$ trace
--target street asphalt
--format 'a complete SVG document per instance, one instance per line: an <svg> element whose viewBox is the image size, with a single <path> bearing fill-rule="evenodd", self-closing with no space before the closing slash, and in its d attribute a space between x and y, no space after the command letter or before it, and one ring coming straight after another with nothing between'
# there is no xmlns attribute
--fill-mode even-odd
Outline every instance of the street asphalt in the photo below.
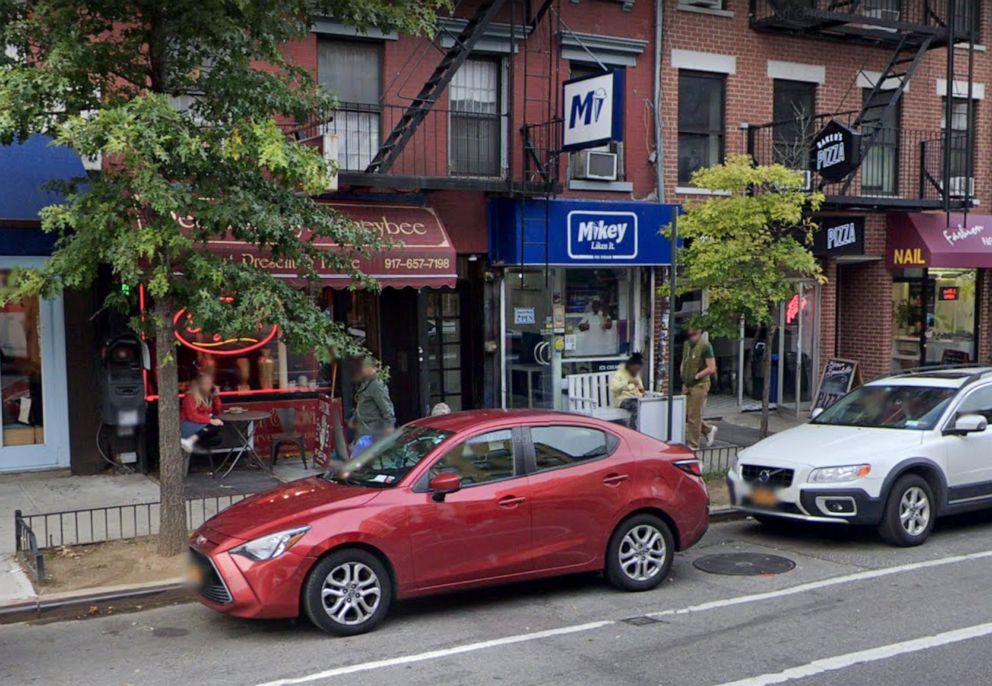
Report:
<svg viewBox="0 0 992 686"><path fill-rule="evenodd" d="M326 637L305 622L255 622L228 618L194 603L102 618L45 624L0 626L0 684L168 685L191 684L281 685L482 684L618 684L663 686L760 686L783 683L792 686L881 686L909 684L992 685L992 513L943 521L927 545L911 549L889 548L868 531L801 526L769 531L749 520L714 525L698 546L676 558L671 579L654 591L635 595L613 591L594 574L401 603L376 633L345 639ZM691 564L699 556L727 552L757 552L785 556L797 564L792 571L776 576L719 576L701 572Z"/></svg>

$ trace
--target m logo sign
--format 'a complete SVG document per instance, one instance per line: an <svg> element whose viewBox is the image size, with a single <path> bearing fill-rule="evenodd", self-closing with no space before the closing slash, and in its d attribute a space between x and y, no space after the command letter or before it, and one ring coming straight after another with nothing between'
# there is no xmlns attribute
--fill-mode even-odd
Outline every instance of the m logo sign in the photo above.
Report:
<svg viewBox="0 0 992 686"><path fill-rule="evenodd" d="M619 70L568 81L563 84L563 150L576 150L596 146L613 141L622 141L623 106L623 72Z"/></svg>
<svg viewBox="0 0 992 686"><path fill-rule="evenodd" d="M567 248L569 258L577 260L631 260L636 258L638 253L637 215L631 212L597 211L574 210L567 214Z"/></svg>

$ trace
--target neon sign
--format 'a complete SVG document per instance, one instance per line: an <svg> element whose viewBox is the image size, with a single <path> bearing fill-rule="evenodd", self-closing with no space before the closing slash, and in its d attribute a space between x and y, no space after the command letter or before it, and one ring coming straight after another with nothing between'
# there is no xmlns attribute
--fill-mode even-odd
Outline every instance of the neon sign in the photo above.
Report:
<svg viewBox="0 0 992 686"><path fill-rule="evenodd" d="M177 340L183 345L196 351L216 355L242 355L266 345L276 336L278 328L274 325L258 324L255 331L250 334L226 338L216 333L205 332L195 324L192 314L185 307L176 313L173 324L174 334Z"/></svg>
<svg viewBox="0 0 992 686"><path fill-rule="evenodd" d="M798 315L800 310L800 298L798 294L795 294L790 300L787 305L786 312L786 323L790 324L794 322ZM807 307L808 301L807 297L803 297L801 303L801 307L804 311Z"/></svg>

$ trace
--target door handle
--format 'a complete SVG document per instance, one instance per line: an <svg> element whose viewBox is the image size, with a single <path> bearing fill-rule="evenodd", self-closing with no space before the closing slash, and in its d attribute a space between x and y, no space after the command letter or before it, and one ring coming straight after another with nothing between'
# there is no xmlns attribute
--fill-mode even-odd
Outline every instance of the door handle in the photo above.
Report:
<svg viewBox="0 0 992 686"><path fill-rule="evenodd" d="M611 474L604 477L603 482L606 486L614 487L618 486L629 478L627 474Z"/></svg>
<svg viewBox="0 0 992 686"><path fill-rule="evenodd" d="M509 509L513 509L524 503L526 499L523 497L509 496L505 496L498 501L498 505L502 508Z"/></svg>

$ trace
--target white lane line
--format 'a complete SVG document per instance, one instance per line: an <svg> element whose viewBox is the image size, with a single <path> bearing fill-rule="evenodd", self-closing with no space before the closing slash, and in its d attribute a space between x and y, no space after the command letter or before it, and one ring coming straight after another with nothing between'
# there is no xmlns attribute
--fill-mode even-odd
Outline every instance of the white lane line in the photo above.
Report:
<svg viewBox="0 0 992 686"><path fill-rule="evenodd" d="M616 620L599 621L518 635L392 658L348 665L298 677L286 678L263 683L257 686L290 686L353 673L436 659L469 652L556 636L587 631L615 624ZM774 591L727 598L678 609L664 610L646 614L652 617L680 615L711 610L748 603L774 599L843 584L962 562L977 560L992 557L992 550L940 558L851 574L798 585Z"/></svg>
<svg viewBox="0 0 992 686"><path fill-rule="evenodd" d="M592 630L615 624L615 620L605 620L512 636L426 652L329 669L325 671L294 678L286 678L264 683L258 686L289 686L358 672L402 665L429 660L506 645Z"/></svg>
<svg viewBox="0 0 992 686"><path fill-rule="evenodd" d="M887 659L901 655L935 648L981 637L992 635L992 623L986 623L921 638L899 642L879 647L823 659L776 673L762 675L725 683L719 686L769 686L818 675L826 672L842 670L853 666Z"/></svg>
<svg viewBox="0 0 992 686"><path fill-rule="evenodd" d="M679 609L672 609L648 613L652 617L672 616L700 612L805 593L837 585L872 579L929 568L992 557L992 550L975 553L966 554L900 565L829 578L772 591L711 601Z"/></svg>

